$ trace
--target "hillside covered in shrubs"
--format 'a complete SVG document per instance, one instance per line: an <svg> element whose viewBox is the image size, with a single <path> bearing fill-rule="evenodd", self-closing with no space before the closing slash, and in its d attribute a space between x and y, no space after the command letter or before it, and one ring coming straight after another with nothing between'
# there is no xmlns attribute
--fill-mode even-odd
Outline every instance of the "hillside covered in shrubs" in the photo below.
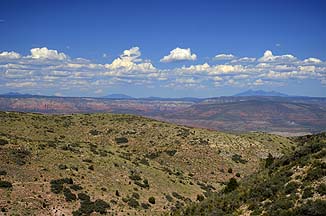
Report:
<svg viewBox="0 0 326 216"><path fill-rule="evenodd" d="M164 212L175 211L187 205L205 200L211 193L219 191L230 178L234 178L236 182L258 170L260 161L269 156L279 157L288 152L295 146L295 141L284 137L262 133L252 133L237 135L203 129L186 127L130 115L104 114L44 115L32 113L0 112L0 205L1 215L92 215L96 214L119 215L159 215Z"/></svg>
<svg viewBox="0 0 326 216"><path fill-rule="evenodd" d="M185 215L189 216L194 215L259 215L282 216L322 216L326 214L326 132L321 134L299 137L294 139L298 144L297 148L292 152L283 156L278 159L274 159L271 155L265 159L259 172L238 181L234 178L231 178L220 192L210 194L208 198L198 203L188 205L187 207L181 208L169 214L175 216Z"/></svg>

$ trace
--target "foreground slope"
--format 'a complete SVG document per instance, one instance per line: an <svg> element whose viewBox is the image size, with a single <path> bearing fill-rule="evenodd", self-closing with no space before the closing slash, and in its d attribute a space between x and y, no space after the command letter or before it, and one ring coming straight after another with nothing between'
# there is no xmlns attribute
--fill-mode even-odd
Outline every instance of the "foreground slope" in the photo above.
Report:
<svg viewBox="0 0 326 216"><path fill-rule="evenodd" d="M291 216L319 216L326 215L326 133L315 135L296 138L296 140L301 145L293 152L286 155L279 159L274 159L271 157L265 162L264 167L261 171L244 179L239 184L232 178L222 191L215 194L211 194L209 198L198 204L189 205L188 207L175 211L171 215L242 215L273 215L278 216L282 215Z"/></svg>
<svg viewBox="0 0 326 216"><path fill-rule="evenodd" d="M0 207L4 214L36 215L63 214L88 215L92 212L99 212L111 215L156 215L162 212L177 209L202 197L214 191L218 191L223 183L232 177L239 179L252 173L259 168L259 162L269 154L278 157L289 151L294 144L292 140L283 137L261 133L253 133L242 135L233 135L202 129L190 128L129 115L99 114L50 115L9 112L0 112Z"/></svg>

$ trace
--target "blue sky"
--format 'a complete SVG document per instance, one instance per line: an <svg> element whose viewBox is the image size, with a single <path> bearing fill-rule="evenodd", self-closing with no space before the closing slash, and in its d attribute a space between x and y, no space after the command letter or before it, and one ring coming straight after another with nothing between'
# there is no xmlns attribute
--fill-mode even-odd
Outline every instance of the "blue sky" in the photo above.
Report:
<svg viewBox="0 0 326 216"><path fill-rule="evenodd" d="M274 90L295 95L326 96L326 1L309 0L305 1L284 0L264 1L204 1L65 1L61 0L55 1L29 1L1 0L0 5L0 93L14 91L37 94L76 96L99 96L114 93L123 93L135 96L153 96L176 97L188 96L207 97L233 94L248 89Z"/></svg>

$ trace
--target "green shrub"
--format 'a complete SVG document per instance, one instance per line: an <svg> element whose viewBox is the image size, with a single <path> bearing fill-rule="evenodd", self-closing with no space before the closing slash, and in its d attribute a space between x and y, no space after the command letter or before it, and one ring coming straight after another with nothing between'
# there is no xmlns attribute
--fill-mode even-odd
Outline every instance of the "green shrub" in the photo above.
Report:
<svg viewBox="0 0 326 216"><path fill-rule="evenodd" d="M94 154L98 155L99 154L97 150L97 146L92 144L90 144L90 151Z"/></svg>
<svg viewBox="0 0 326 216"><path fill-rule="evenodd" d="M147 159L143 158L139 160L139 163L143 164L147 166L149 166L150 165Z"/></svg>
<svg viewBox="0 0 326 216"><path fill-rule="evenodd" d="M324 149L322 150L313 156L317 159L320 159L326 157L326 149Z"/></svg>
<svg viewBox="0 0 326 216"><path fill-rule="evenodd" d="M175 209L181 209L184 205L182 202L178 201L177 201L175 205Z"/></svg>
<svg viewBox="0 0 326 216"><path fill-rule="evenodd" d="M274 160L274 156L273 158L272 154L269 153L267 158L265 160L265 167L267 168L269 167L273 164Z"/></svg>
<svg viewBox="0 0 326 216"><path fill-rule="evenodd" d="M326 195L326 184L324 183L322 183L318 186L317 187L316 191L322 196Z"/></svg>
<svg viewBox="0 0 326 216"><path fill-rule="evenodd" d="M206 198L202 195L200 194L198 194L197 197L197 201L201 202L202 201Z"/></svg>
<svg viewBox="0 0 326 216"><path fill-rule="evenodd" d="M121 144L128 143L128 139L125 137L119 137L115 138L115 140L117 144Z"/></svg>
<svg viewBox="0 0 326 216"><path fill-rule="evenodd" d="M93 206L94 211L99 213L101 214L105 214L108 207L109 209L110 207L110 205L106 202L100 199L97 199L94 203L94 208Z"/></svg>
<svg viewBox="0 0 326 216"><path fill-rule="evenodd" d="M64 178L62 179L61 179L63 183L68 184L73 184L73 182L72 178Z"/></svg>
<svg viewBox="0 0 326 216"><path fill-rule="evenodd" d="M148 158L150 159L154 159L158 157L159 157L161 152L151 152L153 153L149 153L144 156Z"/></svg>
<svg viewBox="0 0 326 216"><path fill-rule="evenodd" d="M132 197L136 199L139 199L140 197L140 195L138 193L134 192L133 191Z"/></svg>
<svg viewBox="0 0 326 216"><path fill-rule="evenodd" d="M239 185L236 179L235 178L231 178L224 189L224 193L228 193L236 189Z"/></svg>
<svg viewBox="0 0 326 216"><path fill-rule="evenodd" d="M72 212L74 216L81 215L90 215L94 212L96 212L102 214L106 214L107 212L107 208L110 208L110 205L106 202L100 199L98 199L94 202L91 201L88 195L87 195L83 193L79 193L78 196L78 197L80 200L80 208L76 211Z"/></svg>
<svg viewBox="0 0 326 216"><path fill-rule="evenodd" d="M13 187L11 183L7 181L4 181L0 180L0 188L12 188Z"/></svg>
<svg viewBox="0 0 326 216"><path fill-rule="evenodd" d="M264 200L268 198L270 198L276 193L278 189L277 186L274 190L274 186L272 189L271 186L265 183L259 183L261 184L254 185L250 190L248 196L249 199L256 200L260 200L260 201Z"/></svg>
<svg viewBox="0 0 326 216"><path fill-rule="evenodd" d="M93 129L89 131L90 134L94 136L101 134L101 132L95 129Z"/></svg>
<svg viewBox="0 0 326 216"><path fill-rule="evenodd" d="M90 159L84 159L82 161L87 163L91 163L94 162Z"/></svg>
<svg viewBox="0 0 326 216"><path fill-rule="evenodd" d="M247 160L243 159L242 160L242 156L237 154L235 154L230 158L237 163L241 163L244 164L248 162Z"/></svg>
<svg viewBox="0 0 326 216"><path fill-rule="evenodd" d="M83 188L79 185L74 184L70 186L71 189L75 191L82 190Z"/></svg>
<svg viewBox="0 0 326 216"><path fill-rule="evenodd" d="M232 168L229 168L228 171L228 173L232 173L233 172Z"/></svg>
<svg viewBox="0 0 326 216"><path fill-rule="evenodd" d="M248 209L252 211L259 208L259 203L257 202L250 202L248 206Z"/></svg>
<svg viewBox="0 0 326 216"><path fill-rule="evenodd" d="M262 211L263 210L259 208L257 209L253 209L250 215L251 216L257 216L261 215Z"/></svg>
<svg viewBox="0 0 326 216"><path fill-rule="evenodd" d="M100 152L99 153L101 157L105 157L109 155L108 154L105 150L100 150Z"/></svg>
<svg viewBox="0 0 326 216"><path fill-rule="evenodd" d="M183 200L181 199L185 198L176 192L172 192L172 196L178 199L179 199Z"/></svg>
<svg viewBox="0 0 326 216"><path fill-rule="evenodd" d="M52 180L51 179L50 184L73 184L73 180L70 178L61 178L63 179L58 179Z"/></svg>
<svg viewBox="0 0 326 216"><path fill-rule="evenodd" d="M298 151L300 151L305 152L301 155L305 155L316 153L320 151L324 148L325 148L325 143L314 142L314 143L305 146Z"/></svg>
<svg viewBox="0 0 326 216"><path fill-rule="evenodd" d="M130 198L128 197L124 197L123 196L122 201L126 203L128 202Z"/></svg>
<svg viewBox="0 0 326 216"><path fill-rule="evenodd" d="M311 181L316 180L317 180L325 176L326 176L326 163L322 162L318 162L312 166L308 171L305 180Z"/></svg>
<svg viewBox="0 0 326 216"><path fill-rule="evenodd" d="M146 185L146 187L149 187L149 183L147 179L144 179L143 182L144 185Z"/></svg>
<svg viewBox="0 0 326 216"><path fill-rule="evenodd" d="M141 207L144 209L149 209L151 207L150 204L146 203L141 203Z"/></svg>
<svg viewBox="0 0 326 216"><path fill-rule="evenodd" d="M93 211L94 213L94 203L89 200L84 200L86 201L80 202L80 206L78 210L74 212L73 211L73 215L90 215Z"/></svg>
<svg viewBox="0 0 326 216"><path fill-rule="evenodd" d="M199 185L201 189L205 190L207 192L211 192L211 191L216 189L211 185L202 183L198 181L197 184L198 185Z"/></svg>
<svg viewBox="0 0 326 216"><path fill-rule="evenodd" d="M139 181L143 178L139 177L141 176L135 173L132 173L129 177L131 180L135 181Z"/></svg>
<svg viewBox="0 0 326 216"><path fill-rule="evenodd" d="M76 148L79 147L76 143L74 144L67 144L62 146L61 149L65 151L70 151L74 153L81 153L79 152L81 151Z"/></svg>
<svg viewBox="0 0 326 216"><path fill-rule="evenodd" d="M27 163L26 162L27 158L31 155L31 153L28 149L24 148L16 148L18 149L14 149L10 150L10 154L11 158L15 161L15 163L19 165L23 165Z"/></svg>
<svg viewBox="0 0 326 216"><path fill-rule="evenodd" d="M0 145L5 145L9 143L8 141L4 139L0 139Z"/></svg>
<svg viewBox="0 0 326 216"><path fill-rule="evenodd" d="M303 199L309 198L313 196L314 192L313 193L313 188L309 187L308 187L304 189L302 196Z"/></svg>
<svg viewBox="0 0 326 216"><path fill-rule="evenodd" d="M4 170L0 170L0 176L3 175L7 175L7 172Z"/></svg>
<svg viewBox="0 0 326 216"><path fill-rule="evenodd" d="M173 200L173 199L169 194L165 194L165 199L166 197L167 201L172 202Z"/></svg>
<svg viewBox="0 0 326 216"><path fill-rule="evenodd" d="M90 196L84 193L78 193L78 199L82 201L90 201Z"/></svg>
<svg viewBox="0 0 326 216"><path fill-rule="evenodd" d="M139 207L139 203L136 199L132 198L131 197L128 201L128 205L131 207L135 208Z"/></svg>
<svg viewBox="0 0 326 216"><path fill-rule="evenodd" d="M47 143L48 147L55 148L57 147L57 144L53 141L48 141Z"/></svg>
<svg viewBox="0 0 326 216"><path fill-rule="evenodd" d="M280 199L276 199L270 209L271 212L277 212L275 211L281 209L285 210L290 209L294 205L292 201L290 199L286 198L278 198Z"/></svg>
<svg viewBox="0 0 326 216"><path fill-rule="evenodd" d="M100 189L105 192L107 191L107 188L105 187L101 187Z"/></svg>
<svg viewBox="0 0 326 216"><path fill-rule="evenodd" d="M75 194L73 194L69 188L64 188L63 191L65 198L66 201L69 202L76 200L77 198Z"/></svg>
<svg viewBox="0 0 326 216"><path fill-rule="evenodd" d="M57 167L61 170L64 170L68 168L65 164L61 164Z"/></svg>
<svg viewBox="0 0 326 216"><path fill-rule="evenodd" d="M164 152L170 156L174 156L177 152L177 150L165 150Z"/></svg>
<svg viewBox="0 0 326 216"><path fill-rule="evenodd" d="M50 184L51 186L51 192L56 193L54 194L58 194L62 192L63 188L63 183L59 182L61 181L55 180L51 180Z"/></svg>
<svg viewBox="0 0 326 216"><path fill-rule="evenodd" d="M135 184L143 188L147 188L148 189L149 188L149 184L147 179L144 179L143 182L135 181L134 180L134 184Z"/></svg>
<svg viewBox="0 0 326 216"><path fill-rule="evenodd" d="M301 185L299 183L295 182L291 181L293 182L290 182L285 186L284 191L287 195L288 194L296 192L297 188Z"/></svg>
<svg viewBox="0 0 326 216"><path fill-rule="evenodd" d="M308 202L298 207L293 210L293 215L298 216L322 216L326 215L326 201L324 200L316 200L314 201L308 200Z"/></svg>
<svg viewBox="0 0 326 216"><path fill-rule="evenodd" d="M152 204L155 204L155 198L153 197L149 197L148 202Z"/></svg>

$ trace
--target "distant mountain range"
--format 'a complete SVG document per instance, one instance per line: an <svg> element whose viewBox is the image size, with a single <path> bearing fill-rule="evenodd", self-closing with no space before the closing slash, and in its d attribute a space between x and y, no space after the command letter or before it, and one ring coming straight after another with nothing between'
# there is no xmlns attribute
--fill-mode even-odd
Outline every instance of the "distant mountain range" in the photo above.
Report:
<svg viewBox="0 0 326 216"><path fill-rule="evenodd" d="M253 90L249 90L233 95L234 97L238 97L263 96L271 96L284 97L288 97L289 95L275 91L254 90ZM200 98L192 97L171 98L161 97L152 97L154 96L150 97L141 98L139 99L156 100L174 100L193 101L200 100ZM128 95L122 94L111 94L106 96L105 96L102 98L119 99L137 99Z"/></svg>
<svg viewBox="0 0 326 216"><path fill-rule="evenodd" d="M248 97L253 96L257 97L258 96L267 96L272 97L270 96L283 97L287 97L290 95L285 94L275 91L254 90L253 90L249 90L233 95L233 97ZM197 101L202 100L201 98L191 97L172 98L166 97L158 97L150 96L152 97L139 98L138 99L153 100L172 100L191 101ZM137 99L137 98L135 98L125 94L112 94L108 95L101 98L116 99Z"/></svg>
<svg viewBox="0 0 326 216"><path fill-rule="evenodd" d="M128 95L122 94L111 94L107 95L101 98L116 99L134 99L134 98Z"/></svg>
<svg viewBox="0 0 326 216"><path fill-rule="evenodd" d="M30 94L25 94L17 92L7 92L9 93L0 94L2 96L33 96Z"/></svg>
<svg viewBox="0 0 326 216"><path fill-rule="evenodd" d="M289 95L274 91L270 91L256 90L249 90L233 95L237 97L242 96L240 97L245 96L273 96L284 97L288 97Z"/></svg>
<svg viewBox="0 0 326 216"><path fill-rule="evenodd" d="M167 101L171 100L190 101L197 101L197 102L208 98L185 97L176 98L164 97L157 97L153 96L149 97L137 98L124 94L110 94L108 95L99 97L99 98L114 99L132 99L153 100L158 100ZM229 97L250 97L252 96L257 97L261 96L270 97L276 96L277 97L288 97L289 95L275 91L254 90L246 90L248 91L241 92ZM27 97L31 96L44 97L56 97L58 96L38 95L31 94L25 93L13 92L10 92L6 93L0 94L0 96L15 97ZM81 98L84 96L80 96Z"/></svg>
<svg viewBox="0 0 326 216"><path fill-rule="evenodd" d="M289 96L269 96L261 90L254 94L262 93L258 96L228 96L212 98L161 98L157 97L141 98L135 98L125 95L116 94L107 96L107 98L77 97L66 97L46 96L11 93L0 95L0 111L6 111L37 112L44 113L119 113L139 115L175 123L192 126L208 128L216 130L237 132L254 131L301 133L319 132L325 130L326 126L326 98ZM250 94L240 94L243 95L253 95L252 90Z"/></svg>

